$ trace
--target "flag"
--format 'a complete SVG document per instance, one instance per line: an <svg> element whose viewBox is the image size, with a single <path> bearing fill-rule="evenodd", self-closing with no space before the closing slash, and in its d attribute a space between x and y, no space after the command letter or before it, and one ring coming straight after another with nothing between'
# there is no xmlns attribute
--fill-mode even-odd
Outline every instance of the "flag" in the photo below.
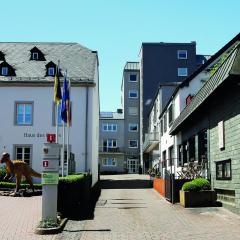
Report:
<svg viewBox="0 0 240 240"><path fill-rule="evenodd" d="M56 70L54 81L54 102L58 105L60 102L62 98L61 89L59 77L59 72L58 67L57 65Z"/></svg>
<svg viewBox="0 0 240 240"><path fill-rule="evenodd" d="M63 94L61 108L61 119L66 123L70 124L70 101L69 88L66 75L65 76L63 86Z"/></svg>

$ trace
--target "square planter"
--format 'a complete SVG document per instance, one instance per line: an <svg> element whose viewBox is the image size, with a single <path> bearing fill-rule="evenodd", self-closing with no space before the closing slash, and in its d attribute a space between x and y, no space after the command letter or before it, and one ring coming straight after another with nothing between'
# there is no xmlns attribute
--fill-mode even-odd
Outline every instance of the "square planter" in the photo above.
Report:
<svg viewBox="0 0 240 240"><path fill-rule="evenodd" d="M160 193L161 196L165 197L165 180L161 178L154 178L153 183L153 187L156 191Z"/></svg>
<svg viewBox="0 0 240 240"><path fill-rule="evenodd" d="M183 207L187 208L196 207L207 207L214 206L217 198L216 193L214 190L198 191L184 191L180 190L180 203Z"/></svg>

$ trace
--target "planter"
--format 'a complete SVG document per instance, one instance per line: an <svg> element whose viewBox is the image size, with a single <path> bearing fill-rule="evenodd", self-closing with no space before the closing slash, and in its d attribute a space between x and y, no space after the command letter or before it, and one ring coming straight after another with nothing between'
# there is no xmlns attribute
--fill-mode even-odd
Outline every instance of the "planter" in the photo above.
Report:
<svg viewBox="0 0 240 240"><path fill-rule="evenodd" d="M165 197L165 180L161 178L155 178L153 181L153 187L156 191L160 193L161 196Z"/></svg>
<svg viewBox="0 0 240 240"><path fill-rule="evenodd" d="M214 190L198 191L184 191L180 190L180 203L183 207L187 208L194 207L210 207L215 205L216 199L216 193Z"/></svg>

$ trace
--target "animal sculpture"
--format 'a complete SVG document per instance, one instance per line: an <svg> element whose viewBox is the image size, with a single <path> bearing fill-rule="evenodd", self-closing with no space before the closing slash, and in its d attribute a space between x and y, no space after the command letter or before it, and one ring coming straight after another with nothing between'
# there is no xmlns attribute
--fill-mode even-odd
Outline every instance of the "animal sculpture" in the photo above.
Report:
<svg viewBox="0 0 240 240"><path fill-rule="evenodd" d="M1 163L5 163L6 165L6 174L4 178L5 180L9 180L13 178L15 175L16 179L16 186L15 193L17 193L19 191L21 183L22 177L23 176L25 176L26 180L30 186L33 192L34 192L34 186L32 180L32 176L36 177L41 178L41 174L40 174L35 171L28 165L24 161L18 160L11 160L10 158L10 154L6 152L2 154Z"/></svg>

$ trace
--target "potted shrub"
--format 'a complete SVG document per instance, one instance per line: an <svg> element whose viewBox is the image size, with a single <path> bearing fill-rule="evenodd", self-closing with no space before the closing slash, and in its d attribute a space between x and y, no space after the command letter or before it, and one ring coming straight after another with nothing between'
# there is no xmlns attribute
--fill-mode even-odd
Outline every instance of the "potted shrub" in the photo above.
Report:
<svg viewBox="0 0 240 240"><path fill-rule="evenodd" d="M214 190L211 190L210 182L207 180L203 178L198 178L188 182L184 183L183 187L182 185L182 190L180 190L180 204L185 207L203 207L214 206L215 204L216 198L216 194Z"/></svg>

